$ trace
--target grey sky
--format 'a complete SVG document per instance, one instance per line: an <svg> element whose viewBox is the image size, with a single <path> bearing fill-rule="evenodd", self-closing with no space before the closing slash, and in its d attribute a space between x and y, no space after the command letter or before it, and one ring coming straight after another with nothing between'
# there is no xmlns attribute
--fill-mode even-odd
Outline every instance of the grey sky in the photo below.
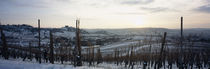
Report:
<svg viewBox="0 0 210 69"><path fill-rule="evenodd" d="M154 27L175 28L179 28L179 20L180 16L184 16L185 20L185 28L210 28L210 1L208 0L0 0L0 21L4 24L27 24L31 25L36 26L37 19L41 19L42 27L61 27L67 25L74 26L76 17L81 19L81 27L86 28L127 28L150 27Z"/></svg>

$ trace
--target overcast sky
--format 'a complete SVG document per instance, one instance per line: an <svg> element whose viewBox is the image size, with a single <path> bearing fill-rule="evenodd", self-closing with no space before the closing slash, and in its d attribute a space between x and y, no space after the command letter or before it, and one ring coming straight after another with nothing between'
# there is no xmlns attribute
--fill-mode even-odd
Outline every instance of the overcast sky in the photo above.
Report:
<svg viewBox="0 0 210 69"><path fill-rule="evenodd" d="M180 17L183 16L184 18L184 28L210 28L210 0L0 0L0 22L3 24L28 24L37 27L37 20L40 19L42 27L62 27L66 25L75 27L75 19L80 18L82 28L134 28L151 27L174 28L179 28L180 22Z"/></svg>

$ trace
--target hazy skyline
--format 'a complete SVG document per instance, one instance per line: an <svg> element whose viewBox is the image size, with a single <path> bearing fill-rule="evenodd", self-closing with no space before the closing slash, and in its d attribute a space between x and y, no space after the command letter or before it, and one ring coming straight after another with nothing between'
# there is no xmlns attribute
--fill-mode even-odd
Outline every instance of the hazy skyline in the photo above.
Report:
<svg viewBox="0 0 210 69"><path fill-rule="evenodd" d="M41 27L62 27L66 25L75 27L75 20L80 17L81 24L81 28L137 28L148 27L175 28L179 28L180 24L180 17L183 16L184 18L184 28L210 28L210 0L0 0L0 22L3 24L27 24L31 25L35 27L37 26L37 20L40 19L41 21Z"/></svg>

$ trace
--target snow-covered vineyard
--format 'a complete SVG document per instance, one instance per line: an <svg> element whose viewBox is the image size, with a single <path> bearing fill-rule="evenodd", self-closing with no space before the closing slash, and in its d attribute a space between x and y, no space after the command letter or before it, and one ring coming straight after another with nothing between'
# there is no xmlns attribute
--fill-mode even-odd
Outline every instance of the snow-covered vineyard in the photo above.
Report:
<svg viewBox="0 0 210 69"><path fill-rule="evenodd" d="M75 67L69 63L68 62L64 64L59 64L59 62L54 64L44 63L40 64L34 61L23 61L20 59L15 59L17 60L12 59L8 60L4 60L0 59L1 60L0 65L1 68L0 69L124 69L126 68L119 66L114 65L116 64L108 64L102 63L94 66L90 66L86 65L78 67Z"/></svg>
<svg viewBox="0 0 210 69"><path fill-rule="evenodd" d="M75 67L68 62L64 63L66 64L61 64L58 62L54 64L46 63L44 63L40 64L34 61L22 61L21 59L17 59L3 60L1 57L0 62L1 60L0 65L1 68L0 69L130 69L129 67L125 67L125 66L121 64L119 65L112 63L105 63L97 64L93 66L89 66L88 64L82 66L76 67ZM143 66L139 64L140 65L135 65L133 69L142 69L143 67ZM172 68L173 69L177 69L177 68L174 64ZM193 67L193 69L197 69L197 67ZM207 68L203 67L205 68L200 68L203 69L209 69L206 67ZM165 68L160 68L163 69Z"/></svg>
<svg viewBox="0 0 210 69"><path fill-rule="evenodd" d="M209 69L210 67L210 29L203 29L197 30L191 29L187 29L183 36L184 38L180 41L179 31L177 30L157 28L133 29L121 29L123 30L115 29L102 30L88 29L80 29L77 27L75 28L66 26L61 28L35 28L31 26L27 25L1 25L1 29L0 64L0 69L179 69Z"/></svg>

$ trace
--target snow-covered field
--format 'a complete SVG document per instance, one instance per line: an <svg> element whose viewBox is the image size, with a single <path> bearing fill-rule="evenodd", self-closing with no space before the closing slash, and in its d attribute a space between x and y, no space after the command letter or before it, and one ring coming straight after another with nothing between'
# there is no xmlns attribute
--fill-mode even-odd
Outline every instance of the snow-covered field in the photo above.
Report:
<svg viewBox="0 0 210 69"><path fill-rule="evenodd" d="M8 60L0 59L1 63L0 61L0 69L73 69L75 68L71 65L66 65L52 64L48 64L44 63L40 64L36 62L31 62L23 61L19 60L21 61L15 60Z"/></svg>
<svg viewBox="0 0 210 69"><path fill-rule="evenodd" d="M44 63L39 64L38 62L32 62L28 61L16 60L11 59L9 60L5 60L1 58L0 61L0 69L123 69L123 68L122 66L118 66L114 64L108 64L104 63L97 65L93 66L89 66L85 64L83 65L85 66L75 67L72 65L65 63L67 64L60 64L56 63L58 64L54 63L56 64Z"/></svg>
<svg viewBox="0 0 210 69"><path fill-rule="evenodd" d="M87 66L89 65L84 63L84 65L79 67L75 67L72 65L65 63L67 64L60 64L56 63L54 64L46 63L42 63L40 64L36 62L23 61L19 60L5 60L1 58L0 61L1 61L0 64L0 69L131 69L131 67L125 67L124 64L120 65L122 64L117 65L113 63L102 63L97 65L91 66ZM143 67L143 65L138 63L136 65L135 64L133 69L142 69ZM172 69L179 69L176 66L176 65L171 66L174 68ZM197 69L198 68L194 66L193 69ZM205 68L205 67L201 69L208 69L207 67ZM167 65L166 64L166 69L167 69ZM163 67L160 69L164 69ZM154 67L149 67L152 68Z"/></svg>

